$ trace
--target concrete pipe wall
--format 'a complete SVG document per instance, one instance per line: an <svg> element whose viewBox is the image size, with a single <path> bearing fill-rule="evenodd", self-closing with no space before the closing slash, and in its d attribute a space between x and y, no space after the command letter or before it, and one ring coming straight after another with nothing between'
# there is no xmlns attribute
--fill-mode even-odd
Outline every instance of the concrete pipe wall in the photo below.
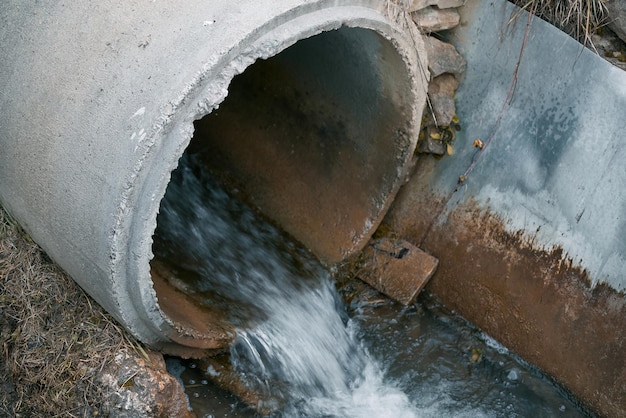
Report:
<svg viewBox="0 0 626 418"><path fill-rule="evenodd" d="M179 4L144 0L128 2L3 2L0 8L0 130L0 201L42 248L107 310L142 341L167 352L192 356L222 346L229 335L208 325L203 313L163 281L153 282L150 271L151 247L160 203L176 164L190 143L212 147L225 158L211 162L233 170L262 210L325 261L333 263L360 249L380 221L402 181L413 152L425 97L425 53L420 39L388 16L392 8L382 1L346 0L189 1ZM251 153L255 140L269 145L259 153ZM223 103L224 120L214 111ZM260 133L259 126L275 127Z"/></svg>

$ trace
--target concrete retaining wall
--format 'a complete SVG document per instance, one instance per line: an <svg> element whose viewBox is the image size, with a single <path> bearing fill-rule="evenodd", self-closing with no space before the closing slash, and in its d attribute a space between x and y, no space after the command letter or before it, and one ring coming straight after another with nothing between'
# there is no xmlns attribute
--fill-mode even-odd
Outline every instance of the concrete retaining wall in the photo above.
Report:
<svg viewBox="0 0 626 418"><path fill-rule="evenodd" d="M462 8L462 24L452 32L450 40L467 59L467 71L455 98L462 128L454 142L455 155L439 159L420 157L412 180L401 192L387 219L391 227L440 260L439 268L428 287L447 304L527 360L539 366L603 414L622 417L626 410L626 239L626 73L608 63L546 23L521 12L506 2L472 2ZM477 138L485 144L482 150L472 145Z"/></svg>

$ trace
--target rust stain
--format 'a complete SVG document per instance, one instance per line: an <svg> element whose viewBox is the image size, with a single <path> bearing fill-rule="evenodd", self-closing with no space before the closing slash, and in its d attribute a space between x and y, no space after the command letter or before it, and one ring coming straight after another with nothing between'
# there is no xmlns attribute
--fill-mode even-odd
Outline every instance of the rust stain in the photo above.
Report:
<svg viewBox="0 0 626 418"><path fill-rule="evenodd" d="M405 305L410 305L435 272L439 261L407 241L386 237L378 240L372 240L362 253L362 265L358 277L389 297Z"/></svg>
<svg viewBox="0 0 626 418"><path fill-rule="evenodd" d="M604 284L592 286L588 273L576 265L561 248L539 249L532 236L521 231L514 233L507 232L504 223L499 217L472 201L457 206L443 224L432 218L446 199L441 196L425 193L419 185L410 185L398 197L385 222L407 240L421 243L421 248L440 260L439 268L427 286L440 300L528 361L539 367L596 411L606 416L624 416L626 412L626 308L626 296Z"/></svg>
<svg viewBox="0 0 626 418"><path fill-rule="evenodd" d="M151 262L151 277L161 310L168 318L176 331L176 335L170 335L175 342L186 344L188 349L174 344L170 344L163 348L164 352L186 358L193 357L202 357L215 354L227 350L234 336L234 329L226 320L223 313L217 308L213 308L194 299L193 295L187 294L177 288L174 283L178 279L166 263L154 258Z"/></svg>

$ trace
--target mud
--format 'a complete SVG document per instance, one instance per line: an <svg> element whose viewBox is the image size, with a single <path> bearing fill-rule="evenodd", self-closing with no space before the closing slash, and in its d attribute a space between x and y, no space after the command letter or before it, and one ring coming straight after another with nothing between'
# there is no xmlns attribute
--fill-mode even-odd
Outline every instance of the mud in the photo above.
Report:
<svg viewBox="0 0 626 418"><path fill-rule="evenodd" d="M454 208L443 222L440 217L445 197L431 194L419 195L420 190L408 188L401 193L385 222L394 230L440 260L439 268L426 288L435 294L450 308L455 310L531 363L536 365L603 416L623 416L626 410L626 302L626 296L602 284L592 287L587 272L579 267L559 248L538 248L532 237L523 232L507 233L503 221L471 200Z"/></svg>

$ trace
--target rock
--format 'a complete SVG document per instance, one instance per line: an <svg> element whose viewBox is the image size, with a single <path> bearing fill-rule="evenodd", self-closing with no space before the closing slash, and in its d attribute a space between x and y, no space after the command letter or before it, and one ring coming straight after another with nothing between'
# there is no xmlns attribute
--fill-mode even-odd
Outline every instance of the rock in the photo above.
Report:
<svg viewBox="0 0 626 418"><path fill-rule="evenodd" d="M418 141L417 151L421 153L439 155L446 155L446 145L440 140L434 139L428 136Z"/></svg>
<svg viewBox="0 0 626 418"><path fill-rule="evenodd" d="M610 28L606 28L600 33L591 33L591 41L598 54L613 65L626 71L626 45Z"/></svg>
<svg viewBox="0 0 626 418"><path fill-rule="evenodd" d="M428 96L430 100L437 126L449 126L456 112L455 105L455 92L459 85L459 83L455 77L451 74L445 73L436 77L429 83Z"/></svg>
<svg viewBox="0 0 626 418"><path fill-rule="evenodd" d="M372 242L363 252L364 261L358 277L381 292L405 305L411 304L419 292L433 275L438 265L438 260L410 243L400 239L383 238Z"/></svg>
<svg viewBox="0 0 626 418"><path fill-rule="evenodd" d="M230 392L238 397L249 406L254 409L262 416L271 416L284 406L284 400L278 396L282 391L278 382L273 382L273 393L268 393L266 387L256 387L243 379L244 378L233 370L227 354L216 355L216 356L199 359L198 363L201 369L206 370L210 369L214 372L206 376L223 389Z"/></svg>
<svg viewBox="0 0 626 418"><path fill-rule="evenodd" d="M429 6L436 6L440 9L454 8L463 6L467 0L413 0L407 10L409 12L413 12L418 10L423 9Z"/></svg>
<svg viewBox="0 0 626 418"><path fill-rule="evenodd" d="M456 27L460 21L460 15L456 9L441 9L429 6L425 8L411 13L412 18L416 25L425 31L430 32L435 32L450 29Z"/></svg>
<svg viewBox="0 0 626 418"><path fill-rule="evenodd" d="M617 35L622 41L626 42L626 0L610 0L605 3L608 12L609 20L607 24L608 27L617 34Z"/></svg>
<svg viewBox="0 0 626 418"><path fill-rule="evenodd" d="M99 382L109 389L111 394L103 403L103 409L111 416L122 418L167 418L172 417L191 418L196 416L189 409L187 398L180 383L165 370L165 363L161 354L150 350L145 350L150 360L126 349L121 349L115 356L114 361L106 367L98 377Z"/></svg>
<svg viewBox="0 0 626 418"><path fill-rule="evenodd" d="M428 66L431 73L431 77L436 77L444 73L461 74L466 70L466 61L457 51L453 45L443 42L431 36L425 36L424 40L429 61Z"/></svg>

